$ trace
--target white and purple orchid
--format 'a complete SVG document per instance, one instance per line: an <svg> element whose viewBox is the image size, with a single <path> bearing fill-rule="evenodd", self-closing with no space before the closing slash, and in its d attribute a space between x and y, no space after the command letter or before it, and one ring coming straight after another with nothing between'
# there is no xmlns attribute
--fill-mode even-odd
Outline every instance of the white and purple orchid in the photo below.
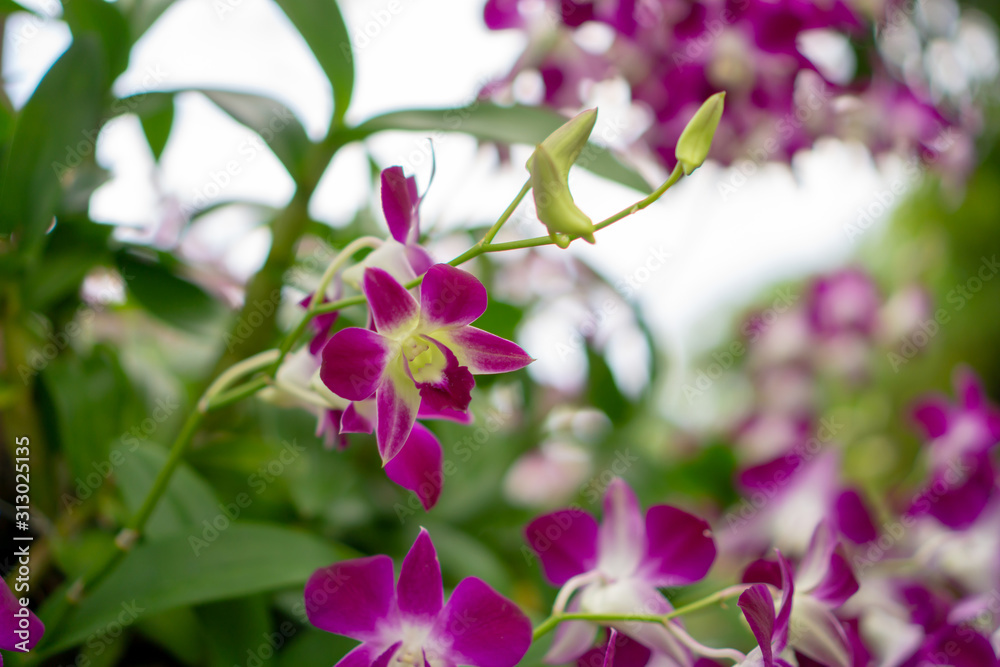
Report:
<svg viewBox="0 0 1000 667"><path fill-rule="evenodd" d="M767 584L755 584L741 594L738 603L759 645L736 667L791 667L790 663L779 656L789 644L792 604L794 593L794 587L788 563L779 552L778 561L782 582L782 595L777 615L775 611L775 602Z"/></svg>
<svg viewBox="0 0 1000 667"><path fill-rule="evenodd" d="M830 523L824 519L815 529L807 551L793 577L789 577L787 563L781 554L776 562L762 560L751 563L744 575L744 582L769 584L791 593L790 634L786 643L799 654L827 667L850 667L854 664L852 643L841 621L833 612L839 608L857 591L859 586L850 565L845 551Z"/></svg>
<svg viewBox="0 0 1000 667"><path fill-rule="evenodd" d="M928 438L930 477L928 489L916 498L912 512L930 514L948 527L962 529L972 525L984 510L996 491L996 470L990 456L992 450L1000 441L1000 410L989 403L977 377L970 369L960 368L955 371L954 384L959 403L953 405L944 396L934 395L924 399L914 408L914 417Z"/></svg>
<svg viewBox="0 0 1000 667"><path fill-rule="evenodd" d="M363 642L337 663L337 667L387 667L401 665L421 667L455 667L460 664L478 667L514 667L528 651L532 637L531 623L514 603L500 595L480 579L469 577L458 584L445 605L441 571L435 548L426 530L422 529L403 562L396 584L390 557L382 555L339 562L313 573L305 587L305 607L310 622L318 628Z"/></svg>
<svg viewBox="0 0 1000 667"><path fill-rule="evenodd" d="M539 556L545 574L551 583L562 586L557 607L576 592L569 609L591 613L626 614L666 614L673 608L658 588L689 584L704 578L715 558L716 551L708 523L680 509L665 505L651 506L643 517L635 494L623 480L616 478L608 486L604 499L604 518L600 526L590 514L577 510L562 510L539 517L526 527L526 540ZM693 661L686 648L662 625L624 622L611 625L673 664L688 665ZM561 624L546 658L546 662L561 663L578 659L593 646L598 626L590 621L569 621Z"/></svg>
<svg viewBox="0 0 1000 667"><path fill-rule="evenodd" d="M387 271L376 268L366 268L362 288L370 306L375 329L347 328L336 333L323 349L320 375L326 386L337 395L350 401L363 401L374 396L375 406L374 427L380 454L386 465L403 449L418 416L468 422L473 375L509 372L525 367L532 359L516 344L469 325L483 314L487 306L487 290L473 275L446 264L437 264L428 269L421 284L419 302Z"/></svg>

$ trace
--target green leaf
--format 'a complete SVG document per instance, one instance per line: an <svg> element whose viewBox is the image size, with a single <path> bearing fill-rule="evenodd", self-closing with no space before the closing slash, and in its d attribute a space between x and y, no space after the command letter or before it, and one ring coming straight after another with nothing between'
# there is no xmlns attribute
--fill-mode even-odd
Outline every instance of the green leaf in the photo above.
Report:
<svg viewBox="0 0 1000 667"><path fill-rule="evenodd" d="M114 79L126 69L131 45L128 25L117 4L100 0L74 0L63 3L63 17L76 40L88 33L97 36L103 49L105 62L108 66L105 88L109 89Z"/></svg>
<svg viewBox="0 0 1000 667"><path fill-rule="evenodd" d="M293 179L298 180L307 154L311 145L305 130L295 116L287 107L269 98L251 94L211 90L198 90L235 120L261 135L264 140L290 173Z"/></svg>
<svg viewBox="0 0 1000 667"><path fill-rule="evenodd" d="M189 467L182 463L172 477L166 491L149 520L145 532L150 539L158 539L186 531L201 530L204 521L211 521L222 513L212 488ZM138 436L152 435L163 424L151 416L130 431L131 445L117 449L123 461L116 471L116 480L131 514L139 509L152 486L156 476L165 465L168 457L164 449L155 445L139 446ZM154 409L152 414L158 416L166 413L171 406L168 402L164 402L161 413Z"/></svg>
<svg viewBox="0 0 1000 667"><path fill-rule="evenodd" d="M199 607L196 611L210 649L211 667L229 667L242 664L251 664L250 656L257 658L252 664L263 667L273 664L275 650L285 644L287 638L284 633L290 629L293 634L296 628L291 622L286 621L280 625L280 632L274 632L266 598L261 595L247 599L222 601Z"/></svg>
<svg viewBox="0 0 1000 667"><path fill-rule="evenodd" d="M513 144L538 145L568 120L557 113L543 108L522 106L503 107L492 103L477 102L465 108L407 110L388 113L371 119L348 132L351 138L364 138L379 131L394 130L429 132L459 132L469 134L485 141ZM610 151L591 142L583 150L575 163L595 174L647 194L653 190L637 172L618 161Z"/></svg>
<svg viewBox="0 0 1000 667"><path fill-rule="evenodd" d="M119 0L119 4L122 4L129 23L133 41L137 41L156 21L173 3L173 0Z"/></svg>
<svg viewBox="0 0 1000 667"><path fill-rule="evenodd" d="M280 654L277 664L280 667L301 667L309 665L327 665L336 663L356 646L358 642L342 636L306 627L290 644L287 649Z"/></svg>
<svg viewBox="0 0 1000 667"><path fill-rule="evenodd" d="M351 41L344 19L335 0L275 0L305 40L332 85L334 98L333 125L341 124L351 101L354 83L354 65Z"/></svg>
<svg viewBox="0 0 1000 667"><path fill-rule="evenodd" d="M155 160L159 161L167 143L172 128L175 112L175 108L173 96L161 96L157 97L164 102L158 106L150 104L151 109L139 114L142 128Z"/></svg>
<svg viewBox="0 0 1000 667"><path fill-rule="evenodd" d="M47 427L69 461L74 479L82 482L90 491L102 485L114 467L109 457L110 444L122 436L122 421L134 412L134 392L113 350L105 346L96 347L90 355L85 357L78 356L68 349L73 336L80 330L67 327L51 334L47 344L63 350L46 366L40 376L47 400L43 402Z"/></svg>
<svg viewBox="0 0 1000 667"><path fill-rule="evenodd" d="M593 406L602 411L616 424L621 424L630 416L633 410L633 406L623 394L618 387L613 374L605 358L588 344L586 351L589 370L587 387L588 399Z"/></svg>
<svg viewBox="0 0 1000 667"><path fill-rule="evenodd" d="M65 650L84 641L94 632L116 621L124 624L140 616L182 607L238 598L288 587L301 587L315 570L349 556L346 552L311 535L275 525L234 523L222 531L176 536L140 545L124 559L116 571L86 598L45 652L50 654Z"/></svg>
<svg viewBox="0 0 1000 667"><path fill-rule="evenodd" d="M224 308L201 288L181 277L169 268L160 263L145 261L128 252L120 252L117 257L120 270L130 294L140 305L153 315L178 328L201 334L211 333L224 313Z"/></svg>
<svg viewBox="0 0 1000 667"><path fill-rule="evenodd" d="M107 245L114 227L88 223L58 224L46 237L45 248L40 262L33 268L24 282L25 300L36 312L46 312L52 305L73 294L78 293L87 274L96 266L109 261L111 256Z"/></svg>
<svg viewBox="0 0 1000 667"><path fill-rule="evenodd" d="M20 239L20 247L29 253L35 250L46 231L51 225L61 197L61 180L94 151L99 128L106 76L105 61L98 41L93 35L85 35L76 39L48 71L18 116L10 151L4 163L0 187L0 234L17 234Z"/></svg>

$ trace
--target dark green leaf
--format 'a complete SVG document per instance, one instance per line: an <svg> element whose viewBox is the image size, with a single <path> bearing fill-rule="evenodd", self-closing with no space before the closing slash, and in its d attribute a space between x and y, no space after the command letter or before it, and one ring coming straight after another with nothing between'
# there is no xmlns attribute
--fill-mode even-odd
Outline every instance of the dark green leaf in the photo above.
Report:
<svg viewBox="0 0 1000 667"><path fill-rule="evenodd" d="M100 0L74 0L63 3L63 17L76 40L86 34L93 34L99 39L104 53L104 60L108 67L105 88L109 88L114 79L126 69L131 45L128 25L117 4Z"/></svg>
<svg viewBox="0 0 1000 667"><path fill-rule="evenodd" d="M295 633L296 627L286 620L275 633L269 612L266 597L256 596L248 599L222 601L202 606L195 610L210 648L211 667L230 667L234 665L251 664L262 667L273 664L275 647L280 648L288 639L282 631L291 628L289 635ZM257 660L251 661L251 656Z"/></svg>
<svg viewBox="0 0 1000 667"><path fill-rule="evenodd" d="M159 108L155 108L146 113L139 116L143 130L155 160L159 161L167 142L172 128L175 110L173 98L165 96L165 103Z"/></svg>
<svg viewBox="0 0 1000 667"><path fill-rule="evenodd" d="M619 424L626 419L632 410L632 405L621 392L616 383L613 374L604 357L587 345L587 358L589 370L588 377L588 397L591 405L604 412L614 423Z"/></svg>
<svg viewBox="0 0 1000 667"><path fill-rule="evenodd" d="M51 305L70 295L78 292L87 273L96 266L109 261L111 256L107 244L114 227L89 223L58 224L48 236L41 260L33 269L25 281L25 300L35 311L46 312Z"/></svg>
<svg viewBox="0 0 1000 667"><path fill-rule="evenodd" d="M338 124L343 119L351 100L354 83L354 68L352 47L346 24L335 0L276 0L279 5L306 41L332 85L334 97L334 123Z"/></svg>
<svg viewBox="0 0 1000 667"><path fill-rule="evenodd" d="M116 571L86 598L65 625L62 632L46 649L50 654L82 643L94 632L114 622L181 607L237 598L287 587L301 587L314 571L348 555L338 548L309 534L273 525L235 523L221 530L180 535L141 545L128 555Z"/></svg>
<svg viewBox="0 0 1000 667"><path fill-rule="evenodd" d="M147 311L171 325L196 333L210 332L223 314L224 308L201 288L181 277L162 264L143 260L128 252L120 252L118 256L119 267L130 295Z"/></svg>
<svg viewBox="0 0 1000 667"><path fill-rule="evenodd" d="M351 132L364 137L380 131L397 130L428 132L459 132L469 134L486 141L514 144L537 145L565 122L567 118L544 108L522 106L504 107L489 103L477 102L468 107L445 109L424 109L397 111L373 118L361 124ZM576 164L600 176L645 193L651 192L651 188L637 172L621 163L605 148L589 143L582 153Z"/></svg>
<svg viewBox="0 0 1000 667"><path fill-rule="evenodd" d="M22 249L33 251L51 224L61 196L61 179L69 177L85 156L92 154L96 144L103 100L106 67L98 40L90 34L76 39L43 78L32 96L18 115L9 155L5 161L0 192L0 234L18 233Z"/></svg>

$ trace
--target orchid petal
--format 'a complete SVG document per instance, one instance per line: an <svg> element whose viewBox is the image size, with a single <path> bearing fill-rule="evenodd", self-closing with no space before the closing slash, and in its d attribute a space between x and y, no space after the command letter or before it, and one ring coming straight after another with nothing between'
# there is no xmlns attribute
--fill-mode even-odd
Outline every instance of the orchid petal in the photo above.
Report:
<svg viewBox="0 0 1000 667"><path fill-rule="evenodd" d="M404 367L405 361L399 356L396 366L389 368L384 381L380 384L376 394L376 437L380 454L384 465L393 459L403 448L415 423L421 399L419 391L407 375Z"/></svg>
<svg viewBox="0 0 1000 667"><path fill-rule="evenodd" d="M416 328L420 315L418 303L409 292L386 271L379 268L366 268L362 288L369 303L376 330L380 333L391 338L401 338Z"/></svg>
<svg viewBox="0 0 1000 667"><path fill-rule="evenodd" d="M534 551L539 555L544 573L549 581L555 585L560 586L574 576L592 570L596 562L597 540L598 529L597 523L590 514L577 510L561 510L540 517L531 522L525 529L525 536Z"/></svg>
<svg viewBox="0 0 1000 667"><path fill-rule="evenodd" d="M0 578L0 648L11 651L22 650L17 646L26 640L22 637L18 636L17 632L26 629L20 627L20 619L14 615L20 613L22 609L20 602L4 581ZM41 638L45 630L44 624L31 610L27 610L27 627L28 637L26 646L28 650L32 649Z"/></svg>
<svg viewBox="0 0 1000 667"><path fill-rule="evenodd" d="M668 613L672 608L667 600L655 587L639 579L624 579L610 585L599 587L588 587L583 605L587 610L619 614L642 614L659 616ZM642 622L613 622L613 626L653 650L654 657L667 659L678 665L686 665L691 663L690 653L668 629L662 625Z"/></svg>
<svg viewBox="0 0 1000 667"><path fill-rule="evenodd" d="M772 638L774 633L775 619L774 602L767 586L760 584L755 584L741 594L738 603L757 641L761 655L763 664L769 667L773 666Z"/></svg>
<svg viewBox="0 0 1000 667"><path fill-rule="evenodd" d="M486 289L481 282L470 273L446 264L436 264L428 269L421 284L420 293L421 316L424 326L430 331L444 327L455 327L469 325L483 314L487 308L488 298Z"/></svg>
<svg viewBox="0 0 1000 667"><path fill-rule="evenodd" d="M837 544L837 538L828 520L824 519L816 526L810 539L809 545L796 573L796 580L800 592L811 592L823 579L829 566L831 556Z"/></svg>
<svg viewBox="0 0 1000 667"><path fill-rule="evenodd" d="M374 429L375 417L375 402L372 398L364 401L354 401L350 403L341 416L340 432L344 433L372 433Z"/></svg>
<svg viewBox="0 0 1000 667"><path fill-rule="evenodd" d="M355 648L344 656L334 667L371 667L374 660L378 657L370 645L363 643Z"/></svg>
<svg viewBox="0 0 1000 667"><path fill-rule="evenodd" d="M415 178L405 176L402 167L394 166L383 170L381 174L381 202L387 225L393 238L400 243L407 244L416 241L419 234L419 221L418 208L420 201L417 191Z"/></svg>
<svg viewBox="0 0 1000 667"><path fill-rule="evenodd" d="M435 264L434 260L428 252L421 247L416 245L408 245L405 249L405 256L414 274L418 276L425 274L431 266Z"/></svg>
<svg viewBox="0 0 1000 667"><path fill-rule="evenodd" d="M466 366L473 375L506 373L518 370L528 365L534 360L516 344L500 337L471 326L464 326L453 329L436 331L434 336L453 351L461 365Z"/></svg>
<svg viewBox="0 0 1000 667"><path fill-rule="evenodd" d="M416 422L401 451L385 465L385 472L391 481L417 494L425 510L430 510L436 503L440 495L443 481L442 464L442 449L440 443L429 430Z"/></svg>
<svg viewBox="0 0 1000 667"><path fill-rule="evenodd" d="M371 667L388 667L396 653L402 645L402 641L397 641L381 654L372 662Z"/></svg>
<svg viewBox="0 0 1000 667"><path fill-rule="evenodd" d="M546 663L556 665L572 662L581 658L592 646L599 626L588 621L563 621L555 630L552 644L542 660ZM570 605L570 610L574 611L574 605Z"/></svg>
<svg viewBox="0 0 1000 667"><path fill-rule="evenodd" d="M381 555L344 561L316 571L306 583L304 594L306 610L310 623L323 630L362 641L380 641L382 637L382 625L395 614L395 598L392 560L388 556Z"/></svg>
<svg viewBox="0 0 1000 667"><path fill-rule="evenodd" d="M614 576L627 576L633 574L645 555L647 550L645 528L638 501L632 489L621 478L615 478L609 484L604 497L604 511L598 537L598 569L607 574Z"/></svg>
<svg viewBox="0 0 1000 667"><path fill-rule="evenodd" d="M686 585L702 579L707 573L715 559L716 549L708 523L682 510L666 505L657 505L649 508L646 513L645 526L647 550L642 569L643 578L659 587Z"/></svg>
<svg viewBox="0 0 1000 667"><path fill-rule="evenodd" d="M397 594L399 609L402 614L416 620L434 620L443 607L443 586L440 566L434 546L426 529L421 528L420 533L403 561L397 585Z"/></svg>
<svg viewBox="0 0 1000 667"><path fill-rule="evenodd" d="M530 621L514 603L500 595L485 583L477 578L471 577L461 581L455 589L431 631L431 639L443 647L447 647L445 658L454 664L471 665L478 667L513 667L523 658L532 641L532 627Z"/></svg>
<svg viewBox="0 0 1000 667"><path fill-rule="evenodd" d="M799 596L795 601L795 612L792 617L792 628L791 635L794 639L793 644L794 649L829 667L852 667L852 647L838 619L821 603L809 596Z"/></svg>
<svg viewBox="0 0 1000 667"><path fill-rule="evenodd" d="M788 643L790 620L794 595L794 585L790 562L776 549L778 561L782 576L782 595L781 602L775 622L775 631L774 646L775 652L779 653L784 650Z"/></svg>
<svg viewBox="0 0 1000 667"><path fill-rule="evenodd" d="M476 384L468 368L460 366L454 353L441 343L428 336L423 336L424 339L435 345L444 356L445 364L437 381L415 382L421 397L421 406L427 405L427 411L433 414L444 415L452 421L463 422L468 414L468 407L471 400L471 390Z"/></svg>
<svg viewBox="0 0 1000 667"><path fill-rule="evenodd" d="M859 584L841 546L839 544L831 555L825 576L815 589L811 592L811 596L832 608L838 608L859 590Z"/></svg>
<svg viewBox="0 0 1000 667"><path fill-rule="evenodd" d="M332 392L346 399L355 401L366 399L374 393L382 380L386 367L394 353L390 344L385 338L377 333L364 329L352 327L337 332L323 349L320 376L321 380Z"/></svg>
<svg viewBox="0 0 1000 667"><path fill-rule="evenodd" d="M944 435L949 429L949 407L947 402L943 397L933 396L925 399L916 405L913 410L913 417L923 428L929 438L933 439Z"/></svg>
<svg viewBox="0 0 1000 667"><path fill-rule="evenodd" d="M837 527L845 537L856 544L863 544L878 538L878 532L873 522L870 514L860 494L852 489L847 489L840 494L835 504L835 512Z"/></svg>
<svg viewBox="0 0 1000 667"><path fill-rule="evenodd" d="M780 590L782 582L780 566L777 562L764 559L758 559L747 566L744 571L742 579L742 583L754 583L769 584Z"/></svg>
<svg viewBox="0 0 1000 667"><path fill-rule="evenodd" d="M641 643L632 639L627 635L614 629L609 629L610 635L604 643L590 650L577 660L577 667L645 667L650 660L651 651ZM607 660L610 653L612 660Z"/></svg>
<svg viewBox="0 0 1000 667"><path fill-rule="evenodd" d="M963 407L968 410L978 410L984 407L986 403L986 399L979 380L976 374L970 369L966 367L960 367L955 371L954 378L954 384L957 396L959 397Z"/></svg>

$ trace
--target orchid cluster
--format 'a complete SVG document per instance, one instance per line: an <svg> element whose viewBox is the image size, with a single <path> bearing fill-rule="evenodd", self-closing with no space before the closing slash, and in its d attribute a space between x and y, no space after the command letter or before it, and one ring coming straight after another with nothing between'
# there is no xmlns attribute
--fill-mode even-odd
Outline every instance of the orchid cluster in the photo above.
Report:
<svg viewBox="0 0 1000 667"><path fill-rule="evenodd" d="M915 3L889 2L778 0L537 0L488 0L484 14L486 25L493 30L520 30L528 36L528 46L508 77L488 86L494 97L509 98L540 88L539 100L554 108L575 108L591 99L594 83L617 79L627 83L633 105L649 118L648 128L636 145L650 149L663 164L672 167L674 145L683 128L683 119L708 96L724 89L730 97L712 156L723 163L789 161L795 153L825 136L859 140L876 152L894 151L938 163L942 172L966 172L972 167L972 137L982 120L971 102L980 75L964 70L960 64L977 61L962 54L975 49L989 29L954 9L952 24L927 37L936 52L927 56L927 68L934 69L935 56L950 66L947 80L934 81L912 58L900 63L894 54L912 54L925 18L914 18ZM940 33L957 35L952 43L936 38ZM942 89L957 93L949 97L942 95ZM955 72L967 72L958 81Z"/></svg>

